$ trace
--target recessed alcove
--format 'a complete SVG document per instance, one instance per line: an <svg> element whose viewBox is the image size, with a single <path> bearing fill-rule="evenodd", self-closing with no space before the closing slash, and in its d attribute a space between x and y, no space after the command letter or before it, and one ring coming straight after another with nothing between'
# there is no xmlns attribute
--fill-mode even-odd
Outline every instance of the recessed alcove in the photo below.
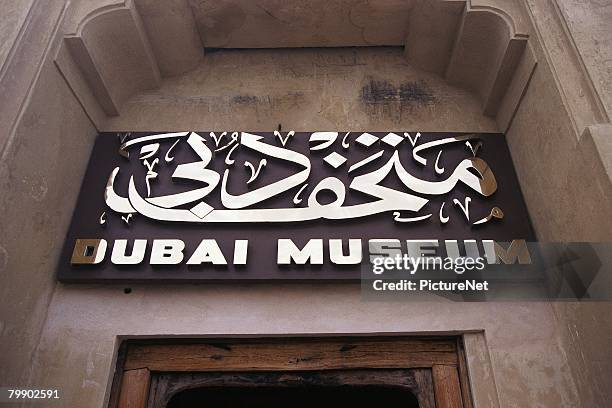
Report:
<svg viewBox="0 0 612 408"><path fill-rule="evenodd" d="M286 48L278 49L219 49L207 52L202 62L190 72L163 80L158 88L135 94L123 104L121 115L108 118L104 126L105 131L168 129L197 129L269 131L276 129L280 122L284 130L364 130L377 131L394 130L494 132L498 129L494 119L484 116L478 99L469 91L452 86L437 75L415 68L405 59L403 47L383 47Z"/></svg>
<svg viewBox="0 0 612 408"><path fill-rule="evenodd" d="M180 122L190 126L189 114L197 109L204 113L230 107L226 98L234 105L258 102L278 103L281 110L286 104L305 105L301 123L294 119L296 130L309 130L318 125L334 128L376 124L376 120L351 121L361 113L346 104L355 97L341 81L341 76L355 88L364 87L364 75L374 89L365 95L379 105L392 100L395 87L403 105L428 105L431 118L418 112L408 123L444 130L451 126L439 126L444 119L462 129L461 115L473 116L475 111L496 121L498 129L505 130L536 62L531 52L526 48L527 34L521 11L513 6L503 10L480 1L384 1L365 4L359 1L313 1L307 6L270 0L204 2L176 0L161 3L147 0L114 1L103 7L82 8L66 24L66 34L54 60L93 121L104 131L124 125L134 114L134 103L141 103L138 113L145 113L153 90L160 90L160 98L149 105L151 111L164 113L162 109L171 103L186 106ZM440 97L457 92L448 88L436 96L418 82L428 80L440 91L444 82L473 93L475 101L451 100L445 110L435 108L445 104ZM238 89L256 81L267 90L284 80L284 97L282 101L267 93L247 94ZM327 98L313 113L301 99L305 91L318 92L320 98ZM239 113L233 124L245 119L252 131L259 123ZM402 124L401 113L389 123ZM206 74L217 75L214 81L206 82ZM341 120L329 120L334 115L346 116ZM184 95L178 94L176 86L182 86ZM394 108L387 103L385 109L393 113ZM516 92L506 95L510 85ZM375 50L369 47L395 47ZM314 113L324 118L317 122Z"/></svg>

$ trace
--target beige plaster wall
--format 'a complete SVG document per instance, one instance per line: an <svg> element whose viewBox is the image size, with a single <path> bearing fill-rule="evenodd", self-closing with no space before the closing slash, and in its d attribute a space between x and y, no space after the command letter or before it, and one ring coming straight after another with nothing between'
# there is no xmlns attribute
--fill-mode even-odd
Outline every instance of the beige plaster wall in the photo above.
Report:
<svg viewBox="0 0 612 408"><path fill-rule="evenodd" d="M595 164L593 157L597 154L585 136L578 141L568 118L553 113L560 111L561 101L551 81L551 77L546 75L546 64L540 64L507 134L515 162L524 164L516 167L519 178L530 182L521 184L525 195L532 198L528 202L529 211L540 239L544 241L598 241L609 242L612 231L612 199L609 186L610 181L605 170ZM559 333L564 348L567 352L568 363L578 383L580 399L585 407L606 407L610 403L612 384L612 303L561 303L553 303L554 316L561 326ZM611 273L610 260L599 273ZM541 100L546 100L547 104L543 105Z"/></svg>
<svg viewBox="0 0 612 408"><path fill-rule="evenodd" d="M198 68L182 76L164 80L159 89L139 93L124 104L121 115L108 119L103 128L111 131L196 129L272 131L281 123L283 130L309 131L316 130L359 130L382 131L386 130L455 131L497 131L495 121L482 115L479 101L467 91L452 87L439 77L413 68L405 59L401 47L359 47L355 48L329 48L274 50L224 50L208 53ZM410 88L400 96L402 86Z"/></svg>
<svg viewBox="0 0 612 408"><path fill-rule="evenodd" d="M27 19L28 13L34 0L3 0L1 4L2 6L2 16L0 16L0 71L1 73L5 62L15 43L24 24Z"/></svg>
<svg viewBox="0 0 612 408"><path fill-rule="evenodd" d="M134 285L132 294L123 294L122 287L58 285L54 280L55 264L93 140L94 129L48 55L20 112L14 115L16 125L9 149L0 166L0 272L3 284L0 295L0 383L60 387L66 399L58 406L102 407L107 396L118 336L182 336L396 332L412 333L484 331L501 407L605 407L610 394L609 349L612 327L608 305L551 305L546 303L460 304L437 300L408 303L363 302L356 285L297 285L179 286L161 287ZM479 114L479 102L464 91L445 85L441 79L409 67L395 48L372 50L219 53L207 55L208 62L189 74L165 80L157 91L139 93L126 103L126 111L106 124L104 130L147 130L169 128L235 128L269 131L282 122L284 130L343 129L383 130L418 127L424 130L495 131L495 122ZM609 218L599 219L563 201L578 198L596 205L599 214L609 214L606 180L601 169L589 167L595 151L580 142L557 83L547 64L552 59L536 47L539 64L507 135L539 235L549 239L610 239ZM360 99L360 91L372 77L379 77L395 87L415 81L435 98L370 104ZM602 69L601 60L584 58L592 73ZM82 11L96 2L79 3ZM609 85L596 83L601 93ZM554 174L557 180L541 176Z"/></svg>
<svg viewBox="0 0 612 408"><path fill-rule="evenodd" d="M32 369L37 345L55 284L54 271L59 251L70 219L95 133L94 129L52 62L48 61L42 69L37 87L30 96L28 106L23 112L13 138L0 165L0 280L0 381L4 386L31 384L38 372Z"/></svg>
<svg viewBox="0 0 612 408"><path fill-rule="evenodd" d="M612 192L609 175L596 159L598 153L589 142L589 138L576 135L548 65L539 47L534 47L539 62L511 125L506 134L522 189L539 239L546 241L609 241L612 236L612 217L601 215L612 214ZM607 150L605 154L612 154L612 150Z"/></svg>
<svg viewBox="0 0 612 408"><path fill-rule="evenodd" d="M525 165L516 167L520 178L530 182L521 184L525 194L533 198L529 210L540 238L544 240L600 241L609 242L612 234L612 190L610 184L610 169L601 167L612 160L612 131L609 120L612 104L611 60L612 50L612 30L610 26L612 3L608 1L584 0L564 0L536 1L528 0L529 10L535 21L534 33L538 31L544 47L534 47L539 63L507 136L515 161ZM555 318L559 323L559 335L575 380L581 403L586 407L608 407L612 402L612 303L561 303L552 303ZM599 140L605 141L596 149L591 135L600 131ZM570 33L570 43L563 43L562 31ZM589 130L584 128L598 123L603 124ZM612 273L609 267L602 273Z"/></svg>
<svg viewBox="0 0 612 408"><path fill-rule="evenodd" d="M35 369L40 375L38 382L48 385L61 385L65 392L68 406L101 406L108 386L108 376L113 364L112 357L116 344L116 336L155 336L258 335L376 333L449 333L484 329L501 407L581 407L564 351L560 346L558 332L550 304L544 303L458 303L441 300L406 302L366 302L361 298L359 285L321 285L277 284L273 285L195 285L158 287L132 284L133 293L123 294L123 287L69 286L61 285L56 292L49 313Z"/></svg>
<svg viewBox="0 0 612 408"><path fill-rule="evenodd" d="M612 2L605 0L556 0L561 13L564 18L581 58L598 94L605 106L608 116L612 118L612 59L612 31L610 27L612 20Z"/></svg>

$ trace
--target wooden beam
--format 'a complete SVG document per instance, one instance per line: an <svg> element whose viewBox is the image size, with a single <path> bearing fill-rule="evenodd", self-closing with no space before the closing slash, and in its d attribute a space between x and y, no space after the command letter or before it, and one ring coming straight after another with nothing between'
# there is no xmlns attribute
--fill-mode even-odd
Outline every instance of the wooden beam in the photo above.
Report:
<svg viewBox="0 0 612 408"><path fill-rule="evenodd" d="M233 342L213 342L194 344L156 344L132 345L128 350L125 366L126 370L146 368L152 371L259 371L276 370L280 371L345 369L360 368L426 368L435 365L455 366L457 362L456 345L453 339L437 339L365 340L361 339L318 341L301 340L293 341L288 339L271 342L251 341Z"/></svg>
<svg viewBox="0 0 612 408"><path fill-rule="evenodd" d="M436 408L463 408L461 389L459 380L458 371L456 366L438 365L434 365L432 368L433 379L436 404Z"/></svg>
<svg viewBox="0 0 612 408"><path fill-rule="evenodd" d="M118 408L146 408L148 398L150 382L150 371L145 368L141 369L129 370L124 371L122 379Z"/></svg>
<svg viewBox="0 0 612 408"><path fill-rule="evenodd" d="M127 355L127 351L128 347L127 342L122 342L119 347L117 355L117 362L115 368L111 388L111 393L109 401L107 408L118 408L119 400L119 392L120 392L123 375L123 369Z"/></svg>
<svg viewBox="0 0 612 408"><path fill-rule="evenodd" d="M471 390L468 371L464 345L463 344L463 339L458 337L457 342L458 365L457 367L458 371L463 403L464 408L473 408L473 405L471 397Z"/></svg>

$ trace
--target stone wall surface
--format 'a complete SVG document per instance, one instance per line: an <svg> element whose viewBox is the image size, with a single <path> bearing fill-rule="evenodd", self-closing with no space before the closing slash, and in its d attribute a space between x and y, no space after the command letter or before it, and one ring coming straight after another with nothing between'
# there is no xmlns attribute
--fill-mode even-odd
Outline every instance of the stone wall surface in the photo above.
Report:
<svg viewBox="0 0 612 408"><path fill-rule="evenodd" d="M31 1L9 1L0 20L0 66L8 75L0 76L3 93L0 141L0 350L0 385L59 387L65 398L58 406L103 407L108 395L118 340L125 337L387 333L451 333L484 332L501 407L608 407L611 399L612 305L601 303L509 303L463 304L425 299L409 303L362 302L357 285L199 285L159 287L133 284L131 294L124 294L122 286L56 284L54 276L58 256L96 131L75 88L71 87L53 62L62 35L76 32L80 21L98 9L123 3L118 0L72 0L53 43L43 52L61 15L63 1L48 2L48 25L36 24L29 29L44 42L23 41L24 53L11 53L28 13L39 18L45 14L29 12ZM402 58L402 50L392 47L371 49L251 50L210 52L189 72L163 79L157 88L136 93L126 100L120 115L97 122L98 130L175 130L179 128L273 130L280 122L285 130L353 130L498 131L496 120L482 115L482 104L473 93L448 85L442 77L419 70ZM610 2L603 0L531 0L506 2L471 1L472 5L510 9L518 25L531 33L529 44L538 63L506 133L537 235L544 240L610 240L612 229L610 186L612 150L608 117L612 108ZM155 3L143 0L138 3L155 17ZM555 29L557 22L571 40L566 44ZM258 19L283 18L260 9ZM156 43L156 55L175 55ZM199 1L198 10L203 13L210 5ZM385 13L395 7L391 0L382 9ZM366 30L367 38L377 37L376 30ZM399 92L405 83L413 93ZM176 73L169 64L162 71ZM182 5L175 15L186 14ZM18 56L28 61L16 65ZM205 15L195 23L206 24ZM208 21L216 25L222 16ZM293 8L279 10L295 14Z"/></svg>
<svg viewBox="0 0 612 408"><path fill-rule="evenodd" d="M19 38L19 34L24 24L27 19L28 13L32 4L36 0L3 0L2 5L2 16L0 16L0 72L2 72L2 68L8 57L15 42Z"/></svg>
<svg viewBox="0 0 612 408"><path fill-rule="evenodd" d="M272 131L281 123L283 131L334 131L357 130L382 131L389 130L494 132L497 128L494 120L482 116L479 103L469 92L450 86L438 76L414 69L404 58L400 47L357 47L353 48L321 48L278 50L221 50L207 54L203 63L188 74L165 80L159 89L139 93L126 102L121 115L108 119L104 129L113 131L158 129L163 130L179 129Z"/></svg>
<svg viewBox="0 0 612 408"><path fill-rule="evenodd" d="M43 336L35 369L40 375L39 382L48 385L59 384L64 389L68 403L100 407L109 386L108 379L114 363L111 357L117 345L116 336L172 336L195 337L207 336L352 334L403 333L454 333L484 330L501 407L579 407L580 403L566 359L565 352L559 343L559 332L549 303L458 303L425 297L411 302L363 301L358 284L263 284L259 285L195 285L158 287L132 284L132 294L123 294L123 287L62 286L56 291Z"/></svg>
<svg viewBox="0 0 612 408"><path fill-rule="evenodd" d="M537 155L541 152L548 152L555 158L533 172L544 173L545 167L554 166L557 178L552 180L529 177L533 181L522 187L535 190L540 189L544 183L554 183L554 189L559 192L559 198L554 200L555 206L575 209L564 217L549 217L542 208L529 208L532 218L543 222L536 228L553 236L563 235L566 240L601 240L609 243L612 226L608 221L612 212L612 197L610 191L610 170L595 165L594 158L602 157L602 164L609 163L612 158L610 116L612 104L612 30L610 24L612 17L612 2L605 0L556 0L553 4L571 38L580 70L586 79L577 93L566 92L566 105L587 99L591 89L600 102L600 108L593 107L594 115L580 115L588 120L582 125L605 123L595 129L601 132L602 149L594 152L588 131L578 137L574 145L570 135L561 143L560 139L572 125L569 121L549 116L550 120L555 122L558 130L553 138L534 138L545 142L543 146L533 143L535 139L524 134L530 129L534 132L541 132L541 119L536 122L525 119L521 120L520 115L535 116L533 110L542 106L542 100L551 100L540 96L531 89L539 86L541 93L548 92L555 83L545 84L545 80L536 73L514 123L521 124L515 128L514 135L524 135L513 140L510 130L509 139L516 141L513 153ZM612 325L609 318L612 303L553 303L556 320L560 322L560 337L576 382L582 404L586 407L606 407L612 403ZM544 35L550 31L552 16L537 15L538 9L544 2L528 1L531 11L536 13L535 24ZM561 51L557 47L563 42L547 39L545 50L553 60L562 52L571 53L567 46ZM570 60L566 65L558 64L554 67L566 81L558 86L579 84L581 80L569 81L564 75L572 64ZM592 206L597 202L604 203L604 207ZM612 273L608 268L604 273Z"/></svg>
<svg viewBox="0 0 612 408"><path fill-rule="evenodd" d="M612 106L612 27L612 2L605 0L561 0L542 2L528 0L529 9L534 15L535 26L541 33L544 45L539 51L540 63L508 134L515 160L531 164L528 168L518 167L519 178L531 180L523 185L529 195L537 196L552 184L554 193L542 197L540 202L551 203L553 208L568 208L564 216L552 217L557 211L546 210L539 205L529 206L530 214L542 239L584 240L609 242L611 234L612 195L610 187L610 169L603 167L612 160L612 131L609 119ZM560 338L576 383L580 402L586 407L608 407L612 400L612 325L609 319L612 303L595 302L591 303L553 303L553 310L560 327ZM595 151L591 132L579 127L572 133L572 118L556 114L563 111L563 105L571 112L579 112L573 122L586 126L603 123L593 128L593 132L600 132L601 148ZM571 44L564 44L559 35L552 29L555 9L560 17L565 31L570 34ZM572 76L572 48L575 53L576 64L586 80ZM553 4L546 14L541 14L544 2ZM549 62L555 63L555 75L543 71L550 69ZM587 102L592 91L599 103ZM592 105L591 108L573 108L572 104ZM554 88L561 88L561 94L553 98ZM535 156L547 156L550 160L538 160ZM559 63L560 54L565 58L566 64ZM536 177L550 173L556 177ZM541 134L547 127L550 134ZM608 267L602 273L612 273ZM571 86L578 87L576 92L572 91ZM541 109L549 109L545 115ZM546 37L555 32L555 37ZM596 158L602 158L598 165Z"/></svg>
<svg viewBox="0 0 612 408"><path fill-rule="evenodd" d="M38 373L32 369L37 345L55 285L55 271L59 251L71 217L86 165L84 158L89 156L95 130L53 64L48 61L42 69L38 86L32 94L18 126L13 141L0 165L0 273L2 284L0 288L0 350L0 382L6 385L30 384Z"/></svg>
<svg viewBox="0 0 612 408"><path fill-rule="evenodd" d="M556 0L587 71L593 82L598 95L604 103L608 116L612 118L612 31L610 27L612 19L612 2L608 0Z"/></svg>

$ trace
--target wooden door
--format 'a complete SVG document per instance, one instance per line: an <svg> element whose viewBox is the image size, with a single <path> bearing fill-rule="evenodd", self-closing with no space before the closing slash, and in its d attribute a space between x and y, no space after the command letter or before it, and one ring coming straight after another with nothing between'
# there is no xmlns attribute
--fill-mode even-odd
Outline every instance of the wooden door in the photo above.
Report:
<svg viewBox="0 0 612 408"><path fill-rule="evenodd" d="M292 386L329 386L341 384L354 387L367 386L371 387L384 386L407 390L418 399L419 408L472 408L460 338L378 337L340 337L333 338L210 339L184 340L179 343L164 341L127 341L122 346L118 361L109 408L165 408L174 395L183 390L205 387L230 387L234 390L244 387L265 386L286 390Z"/></svg>

